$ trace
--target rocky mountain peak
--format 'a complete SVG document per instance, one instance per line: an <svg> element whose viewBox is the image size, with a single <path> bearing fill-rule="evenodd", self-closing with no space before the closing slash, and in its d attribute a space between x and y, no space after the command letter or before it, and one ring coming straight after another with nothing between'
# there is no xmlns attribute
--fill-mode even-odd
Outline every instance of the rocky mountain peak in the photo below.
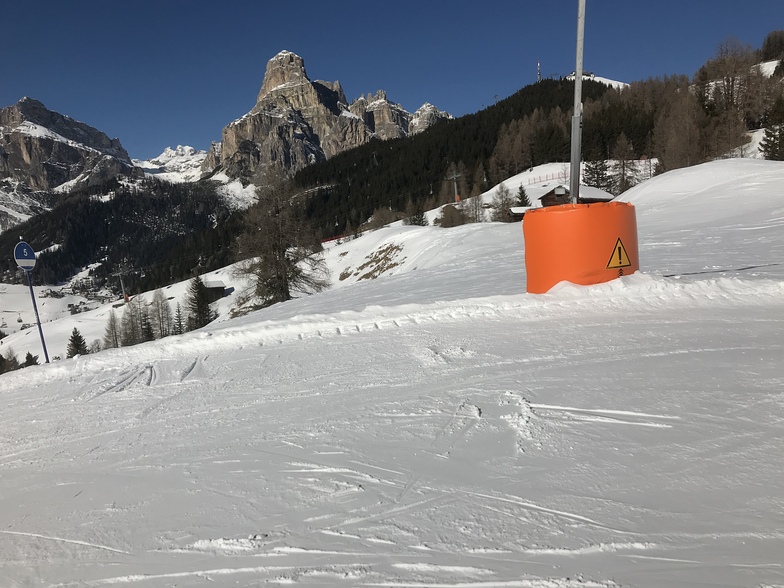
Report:
<svg viewBox="0 0 784 588"><path fill-rule="evenodd" d="M232 122L223 129L221 150L209 153L203 164L203 171L210 172L219 167L230 177L239 177L249 180L266 167L275 165L294 171L312 163L325 160L341 152L369 142L373 138L388 139L408 136L412 115L400 106L389 101L386 92L382 90L359 99L349 106L342 88L339 82L311 81L307 75L303 58L289 51L282 51L268 61L256 104L248 114ZM433 118L426 118L421 124L425 125Z"/></svg>
<svg viewBox="0 0 784 588"><path fill-rule="evenodd" d="M46 108L40 101L25 96L14 105L0 109L0 179L9 178L24 183L35 190L50 190L70 182L92 184L101 182L121 174L134 175L134 168L128 155L118 139L110 139L107 135L88 125Z"/></svg>
<svg viewBox="0 0 784 588"><path fill-rule="evenodd" d="M121 160L130 164L130 158L118 139L111 139L102 132L90 126L66 116L48 109L39 101L28 97L24 97L11 107L0 109L0 126L7 127L17 127L24 122L31 123L23 127L32 132L32 125L45 129L68 141L72 141Z"/></svg>
<svg viewBox="0 0 784 588"><path fill-rule="evenodd" d="M307 76L303 59L299 56L289 51L282 51L268 61L260 92L257 98L257 102L261 102L261 100L275 90L282 89L288 86L304 84L310 84L310 80Z"/></svg>

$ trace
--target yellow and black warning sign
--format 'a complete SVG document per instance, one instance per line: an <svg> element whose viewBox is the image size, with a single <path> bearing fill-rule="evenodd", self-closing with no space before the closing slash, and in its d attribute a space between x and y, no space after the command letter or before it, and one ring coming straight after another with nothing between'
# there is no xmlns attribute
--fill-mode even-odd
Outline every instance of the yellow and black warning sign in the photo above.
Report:
<svg viewBox="0 0 784 588"><path fill-rule="evenodd" d="M618 238L614 247L610 258L606 266L606 269L616 269L631 266L632 264L625 248L620 238Z"/></svg>

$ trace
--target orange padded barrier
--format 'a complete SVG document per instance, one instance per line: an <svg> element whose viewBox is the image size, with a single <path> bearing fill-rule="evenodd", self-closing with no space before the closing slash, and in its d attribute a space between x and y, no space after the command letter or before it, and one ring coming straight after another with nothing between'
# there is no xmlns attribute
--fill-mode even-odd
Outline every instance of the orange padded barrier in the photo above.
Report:
<svg viewBox="0 0 784 588"><path fill-rule="evenodd" d="M610 203L570 204L534 209L526 212L523 221L527 283L527 293L545 293L562 280L581 285L590 285L604 282L639 271L638 243L635 206L624 202L608 202Z"/></svg>

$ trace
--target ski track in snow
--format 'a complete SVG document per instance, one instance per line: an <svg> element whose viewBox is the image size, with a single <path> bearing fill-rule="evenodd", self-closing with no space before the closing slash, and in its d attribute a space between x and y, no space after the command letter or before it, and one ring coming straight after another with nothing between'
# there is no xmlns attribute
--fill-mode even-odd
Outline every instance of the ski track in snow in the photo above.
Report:
<svg viewBox="0 0 784 588"><path fill-rule="evenodd" d="M43 539L56 542L64 543L98 549L120 554L131 555L131 553L129 552L98 544L77 540L51 536L35 533L30 533L4 530L0 530L0 534Z"/></svg>
<svg viewBox="0 0 784 588"><path fill-rule="evenodd" d="M488 320L542 321L549 317L581 316L588 310L594 313L602 310L617 315L621 313L651 313L663 308L673 309L736 307L740 305L760 306L766 304L780 305L784 294L784 282L762 280L753 282L724 278L699 282L683 282L635 274L623 280L598 285L588 289L570 286L557 297L549 294L537 296L499 296L455 303L423 305L381 308L368 307L370 314L388 314L386 319L373 321L374 330L400 329L407 325L458 323L477 319ZM165 344L168 358L175 354L190 355L203 344L204 352L227 352L238 347L281 345L286 342L333 336L349 336L363 333L364 312L344 311L335 316L321 316L316 314L279 321L262 322L252 326L221 326L181 336L179 341L167 340L146 345L105 351L101 356L83 358L81 368L110 369L123 364L131 366L150 361L144 368L128 367L117 380L92 398L122 392L137 383L151 384L154 378L159 344ZM73 365L59 362L34 372L33 381L56 379L73 373ZM0 381L0 390L13 384L14 377L20 375L12 373ZM433 358L438 361L439 354L433 353Z"/></svg>
<svg viewBox="0 0 784 588"><path fill-rule="evenodd" d="M486 393L474 398L467 396L449 411L440 411L443 418L427 449L428 457L408 473L362 460L358 454L348 454L360 468L334 466L312 460L289 459L279 473L287 475L304 475L310 490L336 500L363 492L366 486L378 485L400 490L395 501L310 519L309 531L356 542L367 547L386 545L401 549L407 559L423 547L416 540L403 544L375 533L372 526L440 509L459 502L476 503L481 509L508 517L507 511L492 504L514 506L530 513L550 516L569 525L575 524L609 532L614 536L635 535L632 531L573 512L547 507L511 494L489 494L460 488L434 487L427 483L409 499L432 463L449 458L452 450L484 420L493 419L488 409L479 407L494 396ZM298 557L296 565L258 566L237 565L157 574L128 574L78 583L87 586L184 581L191 579L210 581L218 578L251 575L279 582L308 582L326 578L360 581L365 585L475 586L480 585L561 586L614 585L549 578L514 581L483 582L475 578L495 573L479 567L414 562L398 562L391 567L415 574L434 575L439 579L422 582L372 582L378 575L378 555L376 551L310 549L296 546L297 538L304 539L307 531L292 526L283 534L245 540L228 538L198 540L189 547L169 549L170 555L203 553L216 557ZM517 437L516 446L521 455L545 442L554 432L547 429L547 421L568 419L575 423L671 428L682 420L680 416L607 408L589 408L532 402L523 393L499 390L494 393L500 412L496 413L498 424L504 423ZM135 416L141 421L193 389L199 380L212 377L203 355L192 359L166 359L121 371L118 375L93 384L100 391L92 395L77 395L75 401L104 402L111 397L158 397ZM629 552L657 549L657 544L636 541L628 542L599 541L580 547L519 547L515 552L536 557L569 557L618 552L619 557L634 557ZM478 356L469 349L430 345L423 348L447 368L451 358L461 361ZM91 543L20 532L16 535L48 539L130 555L127 551ZM387 418L432 418L439 414L389 413ZM302 560L326 556L342 561L323 566ZM326 458L346 455L346 451L316 450L310 453ZM687 563L691 559L646 555L642 557L652 560ZM457 575L472 581L449 583L444 577ZM427 326L440 319L418 320L407 324ZM363 332L359 329L342 329L341 337ZM505 311L483 309L498 318ZM406 323L398 319L399 326L383 328L405 329ZM68 442L91 439L84 435ZM429 496L421 499L419 491L427 491ZM455 320L456 313L450 309L448 314ZM278 455L291 458L292 454L283 452ZM518 309L511 305L513 317ZM389 478L377 475L385 471Z"/></svg>

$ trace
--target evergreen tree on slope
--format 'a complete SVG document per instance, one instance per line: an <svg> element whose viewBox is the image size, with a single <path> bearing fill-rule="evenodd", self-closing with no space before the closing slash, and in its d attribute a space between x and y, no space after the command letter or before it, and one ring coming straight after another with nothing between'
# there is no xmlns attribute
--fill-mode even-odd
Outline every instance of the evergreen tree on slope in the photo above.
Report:
<svg viewBox="0 0 784 588"><path fill-rule="evenodd" d="M74 327L67 346L66 355L67 358L71 358L77 355L85 355L89 353L86 342L77 327Z"/></svg>

